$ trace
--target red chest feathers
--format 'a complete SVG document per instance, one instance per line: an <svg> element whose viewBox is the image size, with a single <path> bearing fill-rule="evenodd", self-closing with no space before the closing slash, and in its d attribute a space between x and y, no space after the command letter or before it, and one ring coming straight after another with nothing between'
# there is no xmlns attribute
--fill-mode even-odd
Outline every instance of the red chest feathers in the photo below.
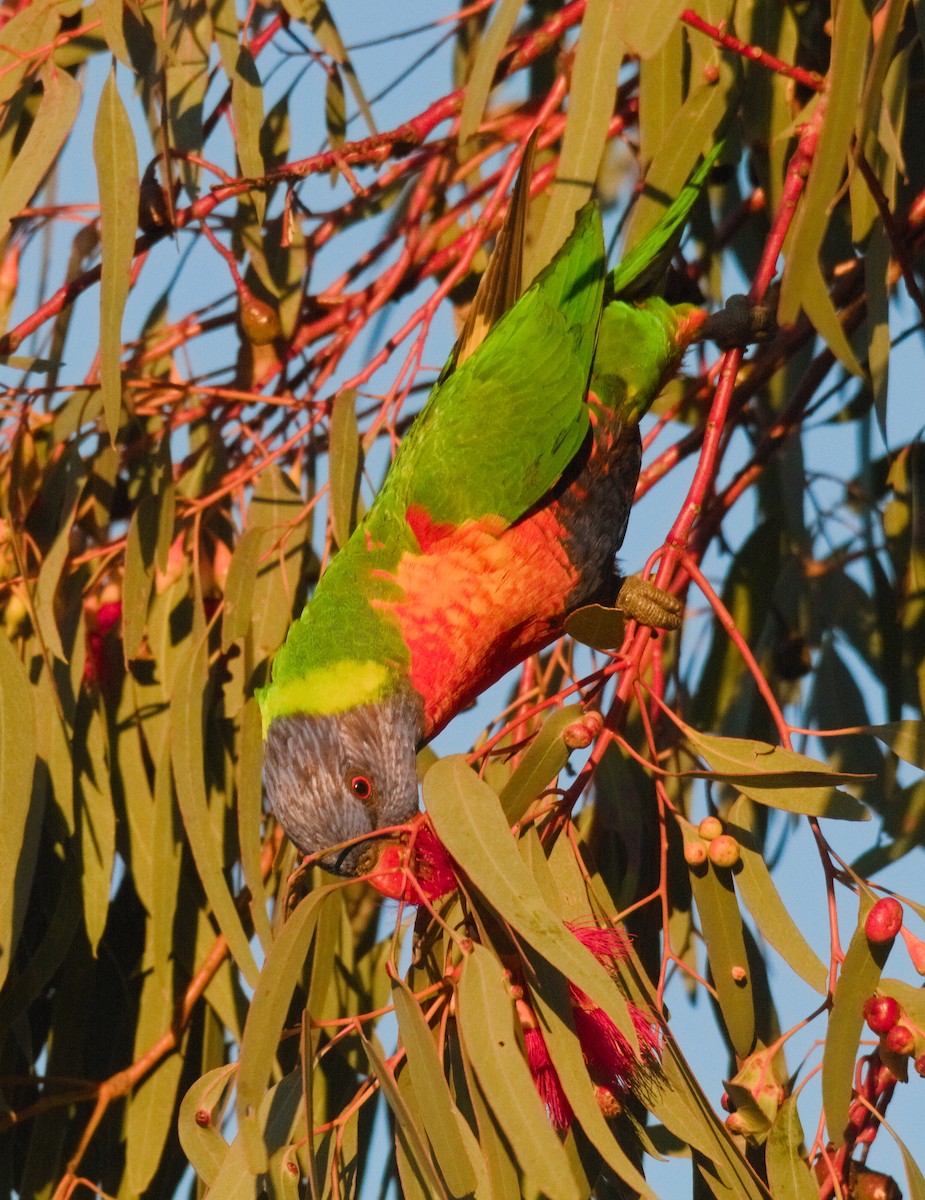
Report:
<svg viewBox="0 0 925 1200"><path fill-rule="evenodd" d="M507 530L501 518L486 518L456 526L434 526L423 511L413 509L406 515L421 548L421 554L405 553L391 579L401 587L402 599L375 603L396 616L411 654L411 682L424 698L428 737L439 730L457 711L512 667L559 634L570 594L578 581L564 544L565 532L553 507L542 509Z"/></svg>

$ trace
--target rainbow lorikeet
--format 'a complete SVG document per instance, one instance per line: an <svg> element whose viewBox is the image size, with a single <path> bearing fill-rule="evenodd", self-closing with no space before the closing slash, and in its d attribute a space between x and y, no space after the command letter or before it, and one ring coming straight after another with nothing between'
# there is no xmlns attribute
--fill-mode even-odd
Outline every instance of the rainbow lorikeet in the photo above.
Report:
<svg viewBox="0 0 925 1200"><path fill-rule="evenodd" d="M623 539L641 461L638 423L706 322L703 310L643 295L653 276L662 274L712 160L711 154L650 236L607 279L601 219L593 202L581 210L571 234L548 266L465 356L457 350L402 443L371 509L330 564L274 660L271 684L258 693L266 737L264 783L267 802L289 836L306 854L334 848L321 864L347 876L371 870L382 844L375 831L409 821L419 808L415 753L458 712L505 672L561 634L566 617L582 604L615 602L620 586L615 557Z"/></svg>

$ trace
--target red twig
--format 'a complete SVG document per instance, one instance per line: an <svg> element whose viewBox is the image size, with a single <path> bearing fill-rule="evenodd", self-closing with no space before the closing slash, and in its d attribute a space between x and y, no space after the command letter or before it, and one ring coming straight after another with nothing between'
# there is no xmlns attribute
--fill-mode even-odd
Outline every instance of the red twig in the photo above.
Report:
<svg viewBox="0 0 925 1200"><path fill-rule="evenodd" d="M771 71L788 77L815 91L822 91L825 86L825 79L816 72L808 71L785 62L777 58L761 48L745 42L725 32L724 24L712 25L699 16L692 9L685 9L679 18L690 27L706 34L722 47L749 59Z"/></svg>

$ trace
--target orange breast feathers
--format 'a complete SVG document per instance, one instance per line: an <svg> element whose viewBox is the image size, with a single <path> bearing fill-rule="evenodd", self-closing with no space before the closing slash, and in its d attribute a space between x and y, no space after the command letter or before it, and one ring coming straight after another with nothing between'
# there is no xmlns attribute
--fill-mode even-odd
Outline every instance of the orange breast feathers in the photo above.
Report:
<svg viewBox="0 0 925 1200"><path fill-rule="evenodd" d="M411 655L411 682L425 701L426 737L433 736L451 717L507 671L560 633L568 599L577 581L564 544L566 531L549 507L506 529L501 518L488 517L454 526L433 524L421 509L409 510L407 518L422 552L406 552L389 579L401 589L400 599L375 601L374 605L396 617Z"/></svg>

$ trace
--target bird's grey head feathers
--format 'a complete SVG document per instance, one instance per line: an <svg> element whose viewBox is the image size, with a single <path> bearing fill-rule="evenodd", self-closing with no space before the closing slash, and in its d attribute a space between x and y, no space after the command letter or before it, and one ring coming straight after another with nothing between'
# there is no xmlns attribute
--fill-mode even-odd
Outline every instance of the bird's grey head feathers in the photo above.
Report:
<svg viewBox="0 0 925 1200"><path fill-rule="evenodd" d="M273 719L267 731L264 768L264 791L266 802L292 841L308 855L410 820L418 810L416 752L423 733L423 707L418 694L405 687L377 703L361 705L329 716L292 715ZM348 876L363 870L366 848L362 843L321 859L321 865Z"/></svg>

